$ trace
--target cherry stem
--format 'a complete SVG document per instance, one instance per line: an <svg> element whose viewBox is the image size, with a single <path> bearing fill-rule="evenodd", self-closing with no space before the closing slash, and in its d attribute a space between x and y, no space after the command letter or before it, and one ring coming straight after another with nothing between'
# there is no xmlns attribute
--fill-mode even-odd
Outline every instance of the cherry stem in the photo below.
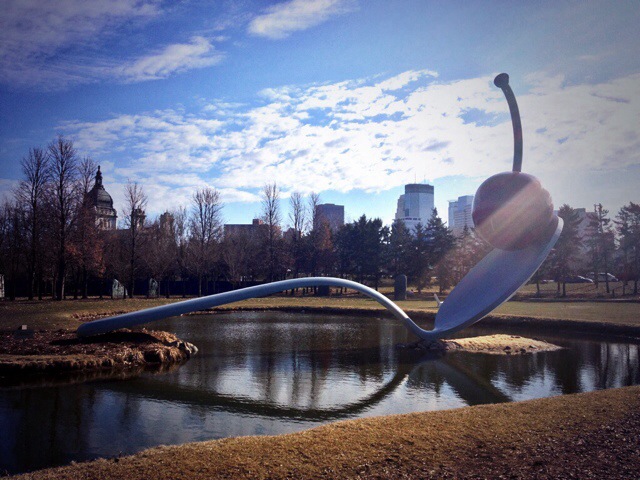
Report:
<svg viewBox="0 0 640 480"><path fill-rule="evenodd" d="M501 88L505 96L509 106L512 121L514 137L514 149L513 172L521 172L522 165L523 145L522 126L518 107L515 96L509 84L509 75L505 73L501 73L494 78L494 83L497 87Z"/></svg>

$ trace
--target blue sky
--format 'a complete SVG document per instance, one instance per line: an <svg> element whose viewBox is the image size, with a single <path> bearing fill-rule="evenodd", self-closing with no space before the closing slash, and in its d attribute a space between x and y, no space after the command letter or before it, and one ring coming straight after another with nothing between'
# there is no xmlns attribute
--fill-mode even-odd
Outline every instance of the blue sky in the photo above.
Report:
<svg viewBox="0 0 640 480"><path fill-rule="evenodd" d="M225 222L244 223L260 213L260 187L275 180L282 189L284 219L290 192L319 192L322 201L344 204L348 220L365 214L391 222L404 183L427 181L435 186L436 205L445 220L447 200L473 193L485 177L511 168L513 144L507 103L491 81L497 73L508 72L521 109L524 132L524 171L538 176L556 203L589 208L599 201L614 214L629 201L640 202L640 28L639 2L525 2L373 0L196 1L168 2L145 0L82 1L3 0L0 11L0 195L9 193L21 177L19 162L33 146L44 146L59 133L73 139L79 152L101 163L106 187L120 209L127 180L137 181L149 196L148 214L154 215L187 203L195 190L209 184L222 192Z"/></svg>

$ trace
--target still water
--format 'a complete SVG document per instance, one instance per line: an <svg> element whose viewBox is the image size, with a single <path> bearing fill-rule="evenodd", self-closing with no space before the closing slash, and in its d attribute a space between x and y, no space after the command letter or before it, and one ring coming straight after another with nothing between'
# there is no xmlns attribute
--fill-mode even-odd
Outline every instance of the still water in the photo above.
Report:
<svg viewBox="0 0 640 480"><path fill-rule="evenodd" d="M243 435L272 435L305 429L335 420L512 401L624 386L640 383L639 344L617 340L522 332L567 347L560 351L518 356L497 356L457 352L441 356L397 349L394 345L414 340L401 324L389 319L265 312L261 313L232 313L174 318L152 327L167 330L198 346L200 352L184 365L167 373L142 373L131 379L98 380L87 383L31 387L0 387L0 474L21 472L78 461L133 453L149 447ZM485 329L466 330L465 335L497 333Z"/></svg>

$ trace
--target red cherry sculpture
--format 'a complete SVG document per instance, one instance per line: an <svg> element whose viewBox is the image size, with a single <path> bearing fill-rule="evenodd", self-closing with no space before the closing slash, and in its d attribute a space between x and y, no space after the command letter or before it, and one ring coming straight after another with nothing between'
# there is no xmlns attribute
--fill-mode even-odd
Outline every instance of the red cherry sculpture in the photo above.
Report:
<svg viewBox="0 0 640 480"><path fill-rule="evenodd" d="M482 238L496 248L504 250L513 250L522 249L534 244L538 244L548 240L557 227L557 218L553 212L553 206L550 194L545 190L534 176L519 172L505 172L493 176L482 183L475 195L472 214L476 230Z"/></svg>
<svg viewBox="0 0 640 480"><path fill-rule="evenodd" d="M509 85L509 77L505 72L495 77L494 84L503 90L508 103L512 120L514 136L514 150L513 171L494 175L482 183L475 195L472 214L476 230L482 238L496 248L504 250L517 250L548 241L555 232L559 219L554 215L552 202L549 194L535 177L521 172L523 144L520 116L515 96Z"/></svg>

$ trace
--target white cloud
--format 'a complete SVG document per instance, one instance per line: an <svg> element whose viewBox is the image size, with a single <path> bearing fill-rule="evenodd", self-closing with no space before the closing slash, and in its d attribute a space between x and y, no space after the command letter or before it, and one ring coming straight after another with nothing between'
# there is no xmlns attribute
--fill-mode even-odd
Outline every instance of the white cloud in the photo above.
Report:
<svg viewBox="0 0 640 480"><path fill-rule="evenodd" d="M332 17L352 11L355 7L354 0L289 0L269 7L263 14L256 17L250 22L248 29L249 33L273 39L285 38L294 32L308 29L326 21Z"/></svg>
<svg viewBox="0 0 640 480"><path fill-rule="evenodd" d="M507 104L501 91L492 85L493 76L449 82L435 81L433 72L409 72L387 79L368 79L302 87L291 86L262 92L257 106L213 102L195 114L172 110L120 117L93 123L70 123L65 126L80 148L99 158L104 155L117 162L116 174L120 182L129 176L156 186L160 203L183 198L204 182L224 191L227 201L255 201L257 192L266 182L277 181L285 196L292 191L384 191L421 178L437 179L456 175L479 178L511 169L513 142ZM524 170L559 189L580 171L617 170L640 164L640 138L634 120L640 117L640 75L633 75L597 85L565 85L560 81L539 75L530 77L530 93L517 93L524 127Z"/></svg>
<svg viewBox="0 0 640 480"><path fill-rule="evenodd" d="M166 47L159 53L140 58L122 67L117 67L112 73L128 82L134 82L158 79L168 77L169 75L193 69L206 67L218 64L225 56L221 53L216 51L211 42L202 37L194 37L189 44L174 44Z"/></svg>

